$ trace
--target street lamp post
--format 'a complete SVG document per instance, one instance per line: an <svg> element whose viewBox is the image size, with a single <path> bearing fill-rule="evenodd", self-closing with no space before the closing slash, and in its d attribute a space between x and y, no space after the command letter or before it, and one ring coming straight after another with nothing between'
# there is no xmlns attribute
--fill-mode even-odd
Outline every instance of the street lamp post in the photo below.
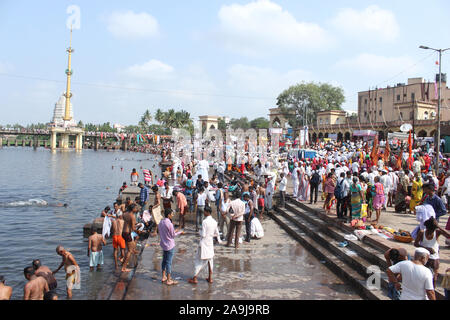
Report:
<svg viewBox="0 0 450 320"><path fill-rule="evenodd" d="M441 100L441 85L442 81L441 62L442 53L448 50L450 50L450 48L444 49L436 49L425 46L420 46L419 49L432 50L438 52L439 52L439 79L438 100L437 122L437 135L435 145L436 159L435 168L435 172L437 176L438 174L439 167L440 143L440 122Z"/></svg>

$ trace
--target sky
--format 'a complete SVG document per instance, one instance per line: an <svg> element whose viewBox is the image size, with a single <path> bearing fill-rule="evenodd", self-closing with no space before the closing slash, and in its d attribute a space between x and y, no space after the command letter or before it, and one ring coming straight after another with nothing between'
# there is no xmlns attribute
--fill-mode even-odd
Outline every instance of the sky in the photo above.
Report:
<svg viewBox="0 0 450 320"><path fill-rule="evenodd" d="M328 83L343 88L346 99L342 107L346 110L357 110L357 92L407 82L408 77L422 77L432 82L437 71L437 53L419 49L420 44L435 48L450 48L450 2L446 0L417 1L413 0L380 1L350 0L332 1L324 0L310 1L290 0L218 1L214 0L120 1L22 1L0 0L0 124L50 122L55 103L65 91L67 60L70 32L68 25L73 24L72 86L74 119L86 123L119 123L125 125L136 124L145 110L168 109L187 110L195 120L202 115L255 118L268 116L269 108L276 107L276 98L284 90L303 81ZM448 69L450 54L444 54L442 62L443 73Z"/></svg>

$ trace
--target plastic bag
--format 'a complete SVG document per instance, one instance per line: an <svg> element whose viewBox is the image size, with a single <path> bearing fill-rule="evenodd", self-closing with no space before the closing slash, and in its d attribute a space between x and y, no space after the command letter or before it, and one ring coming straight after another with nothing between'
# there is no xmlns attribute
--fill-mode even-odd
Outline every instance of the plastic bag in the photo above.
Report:
<svg viewBox="0 0 450 320"><path fill-rule="evenodd" d="M366 217L368 213L368 206L367 204L363 204L361 208L361 217Z"/></svg>

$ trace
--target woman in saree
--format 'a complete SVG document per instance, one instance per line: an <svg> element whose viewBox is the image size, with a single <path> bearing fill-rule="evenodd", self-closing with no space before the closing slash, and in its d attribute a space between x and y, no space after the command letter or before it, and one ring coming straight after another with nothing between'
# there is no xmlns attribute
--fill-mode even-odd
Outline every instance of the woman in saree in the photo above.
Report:
<svg viewBox="0 0 450 320"><path fill-rule="evenodd" d="M351 201L352 220L353 219L361 219L361 213L362 205L364 202L364 193L360 184L358 184L358 179L357 177L353 177L352 183L350 187Z"/></svg>
<svg viewBox="0 0 450 320"><path fill-rule="evenodd" d="M309 187L309 181L307 176L305 172L303 170L299 178L299 187L298 196L297 200L302 201L307 201L309 197L310 188Z"/></svg>
<svg viewBox="0 0 450 320"><path fill-rule="evenodd" d="M410 203L410 212L415 214L415 208L420 202L422 198L423 194L423 188L422 190L423 182L419 172L417 172L413 181L411 191L412 195Z"/></svg>
<svg viewBox="0 0 450 320"><path fill-rule="evenodd" d="M333 204L334 196L334 191L336 184L332 173L329 173L325 181L324 191L326 194L326 198L324 204L324 210L325 208L327 214L330 214L331 208Z"/></svg>

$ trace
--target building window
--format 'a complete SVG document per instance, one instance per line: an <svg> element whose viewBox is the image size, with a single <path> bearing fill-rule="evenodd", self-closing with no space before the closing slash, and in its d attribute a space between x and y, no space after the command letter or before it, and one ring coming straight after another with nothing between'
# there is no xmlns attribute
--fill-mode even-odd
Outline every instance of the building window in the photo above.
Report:
<svg viewBox="0 0 450 320"><path fill-rule="evenodd" d="M379 113L380 117L382 114L382 110L380 110Z"/></svg>
<svg viewBox="0 0 450 320"><path fill-rule="evenodd" d="M379 100L380 103L382 103L382 97L380 97Z"/></svg>
<svg viewBox="0 0 450 320"><path fill-rule="evenodd" d="M410 112L410 120L413 120L414 116L414 112Z"/></svg>
<svg viewBox="0 0 450 320"><path fill-rule="evenodd" d="M367 116L367 111L365 111L364 114L364 116Z"/></svg>
<svg viewBox="0 0 450 320"><path fill-rule="evenodd" d="M428 120L429 116L427 111L425 111L424 114L424 120Z"/></svg>
<svg viewBox="0 0 450 320"><path fill-rule="evenodd" d="M397 101L400 101L400 95L397 95Z"/></svg>
<svg viewBox="0 0 450 320"><path fill-rule="evenodd" d="M411 93L411 100L414 101L415 101L415 93Z"/></svg>
<svg viewBox="0 0 450 320"><path fill-rule="evenodd" d="M365 105L367 105L368 100L366 98L365 101Z"/></svg>

